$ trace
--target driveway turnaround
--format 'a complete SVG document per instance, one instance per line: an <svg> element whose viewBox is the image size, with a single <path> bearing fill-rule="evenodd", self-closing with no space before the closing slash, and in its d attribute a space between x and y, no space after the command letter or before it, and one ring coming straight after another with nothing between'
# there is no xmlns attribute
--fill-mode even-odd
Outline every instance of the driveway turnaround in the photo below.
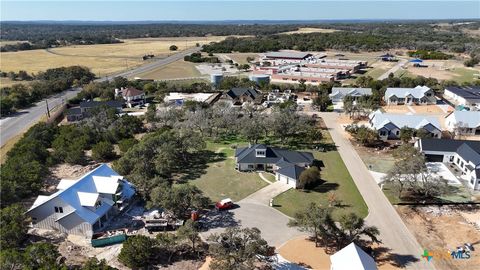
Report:
<svg viewBox="0 0 480 270"><path fill-rule="evenodd" d="M337 123L338 113L319 113L329 130L332 138L336 145L341 156L357 187L365 201L369 209L369 214L366 219L367 224L375 226L380 230L380 238L385 246L390 249L390 253L394 256L399 264L403 265L408 269L419 269L423 270L434 269L433 264L421 258L424 248L428 249L428 247L422 248L412 234L405 225L400 217L378 186L378 185L349 141L343 134L342 127Z"/></svg>
<svg viewBox="0 0 480 270"><path fill-rule="evenodd" d="M231 210L225 211L212 211L203 218L209 230L201 233L202 238L205 238L212 233L221 233L225 228L237 225L243 227L256 227L261 230L262 236L270 245L278 247L284 243L291 239L306 234L291 227L287 226L290 218L273 208L269 206L270 199L289 189L287 185L281 182L276 182L261 189L242 200L237 203L237 207Z"/></svg>

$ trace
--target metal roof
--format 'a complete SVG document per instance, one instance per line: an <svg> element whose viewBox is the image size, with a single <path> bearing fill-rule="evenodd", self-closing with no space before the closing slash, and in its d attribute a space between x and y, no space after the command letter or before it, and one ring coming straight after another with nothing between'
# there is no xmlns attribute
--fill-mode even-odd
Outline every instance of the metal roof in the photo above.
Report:
<svg viewBox="0 0 480 270"><path fill-rule="evenodd" d="M311 54L306 52L295 52L283 51L280 51L276 52L269 52L264 55L268 58L283 58L300 59L304 59L310 56L311 56Z"/></svg>
<svg viewBox="0 0 480 270"><path fill-rule="evenodd" d="M81 177L74 183L70 185L66 188L62 189L47 197L43 196L38 198L27 213L39 207L45 203L55 198L62 200L66 204L70 205L75 211L67 213L69 214L75 213L86 222L93 224L102 216L109 211L114 202L107 198L101 197L99 198L100 193L105 193L115 194L115 191L111 193L114 188L109 186L115 182L115 189L118 187L118 182L122 177L120 176L106 164L103 164ZM135 194L135 190L132 184L126 181L123 181L122 190L122 196L129 198ZM99 207L94 210L88 207L94 205L97 200L101 200L102 202ZM66 212L61 218L65 217L67 214Z"/></svg>
<svg viewBox="0 0 480 270"><path fill-rule="evenodd" d="M370 88L355 88L337 87L332 87L332 92L329 96L331 97L342 98L347 95L352 96L357 96L372 95L372 89Z"/></svg>
<svg viewBox="0 0 480 270"><path fill-rule="evenodd" d="M372 125L372 127L378 130L382 128L386 128L392 130L391 124L392 124L399 128L406 127L415 129L424 128L430 124L439 130L441 130L439 121L436 117L421 115L411 115L397 114L383 113L378 110L370 115L370 122Z"/></svg>
<svg viewBox="0 0 480 270"><path fill-rule="evenodd" d="M80 102L80 107L83 108L90 108L102 106L115 107L113 108L123 107L124 102L122 101L116 100L112 100L110 101L84 101Z"/></svg>
<svg viewBox="0 0 480 270"><path fill-rule="evenodd" d="M377 268L376 264L373 258L364 251L353 242L342 249L331 256L330 255L331 265L331 270L376 270Z"/></svg>
<svg viewBox="0 0 480 270"><path fill-rule="evenodd" d="M463 128L464 127L471 128L476 128L480 127L480 111L454 111L454 112L447 116L447 118L453 118L455 123L461 123Z"/></svg>
<svg viewBox="0 0 480 270"><path fill-rule="evenodd" d="M404 98L410 95L414 97L419 99L425 96L425 93L430 90L431 90L429 87L425 86L417 86L414 88L387 88L385 93L385 97L389 98L393 96L399 97L400 98Z"/></svg>
<svg viewBox="0 0 480 270"><path fill-rule="evenodd" d="M420 149L423 151L451 152L455 152L463 158L464 160L471 161L477 166L480 165L480 141L461 140L439 139L422 139L419 141Z"/></svg>

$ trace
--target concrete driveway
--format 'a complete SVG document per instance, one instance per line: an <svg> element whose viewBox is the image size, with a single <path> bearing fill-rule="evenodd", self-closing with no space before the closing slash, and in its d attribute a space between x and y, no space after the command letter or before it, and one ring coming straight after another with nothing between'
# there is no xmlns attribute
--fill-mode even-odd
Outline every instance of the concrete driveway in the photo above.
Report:
<svg viewBox="0 0 480 270"><path fill-rule="evenodd" d="M250 227L255 227L261 230L262 236L270 245L278 247L284 243L291 239L306 234L299 231L295 228L288 227L289 217L269 206L270 199L289 189L287 185L281 182L276 182L261 189L242 200L237 203L237 207L231 210L225 211L212 211L203 218L208 227L207 231L201 233L202 238L206 239L211 233L221 233L225 228L235 226Z"/></svg>

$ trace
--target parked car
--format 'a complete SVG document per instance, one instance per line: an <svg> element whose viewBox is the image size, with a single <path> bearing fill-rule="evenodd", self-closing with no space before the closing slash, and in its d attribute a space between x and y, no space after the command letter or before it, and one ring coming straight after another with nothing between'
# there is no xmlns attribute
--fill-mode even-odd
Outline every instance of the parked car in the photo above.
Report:
<svg viewBox="0 0 480 270"><path fill-rule="evenodd" d="M215 208L219 210L226 210L232 208L234 204L233 205L233 201L229 198L225 198L227 199L223 199L215 204Z"/></svg>

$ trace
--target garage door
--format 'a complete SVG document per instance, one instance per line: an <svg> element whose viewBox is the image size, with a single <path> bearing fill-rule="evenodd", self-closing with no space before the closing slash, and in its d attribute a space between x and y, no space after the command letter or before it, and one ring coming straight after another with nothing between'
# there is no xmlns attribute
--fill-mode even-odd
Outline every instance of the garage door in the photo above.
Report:
<svg viewBox="0 0 480 270"><path fill-rule="evenodd" d="M278 180L279 178L279 181L283 182L294 188L295 188L295 180L289 178L283 175L279 175Z"/></svg>
<svg viewBox="0 0 480 270"><path fill-rule="evenodd" d="M425 154L426 161L431 162L443 162L444 155L437 155L427 154L426 156Z"/></svg>

